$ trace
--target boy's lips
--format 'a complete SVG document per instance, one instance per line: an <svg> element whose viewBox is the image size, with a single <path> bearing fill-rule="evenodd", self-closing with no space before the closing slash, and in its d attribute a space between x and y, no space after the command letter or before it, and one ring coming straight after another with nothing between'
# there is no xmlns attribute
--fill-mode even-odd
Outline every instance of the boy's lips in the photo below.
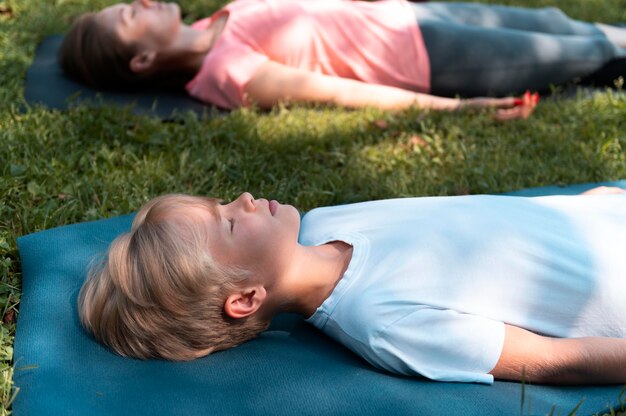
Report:
<svg viewBox="0 0 626 416"><path fill-rule="evenodd" d="M274 216L280 204L275 200L271 200L269 203L269 209L272 216Z"/></svg>

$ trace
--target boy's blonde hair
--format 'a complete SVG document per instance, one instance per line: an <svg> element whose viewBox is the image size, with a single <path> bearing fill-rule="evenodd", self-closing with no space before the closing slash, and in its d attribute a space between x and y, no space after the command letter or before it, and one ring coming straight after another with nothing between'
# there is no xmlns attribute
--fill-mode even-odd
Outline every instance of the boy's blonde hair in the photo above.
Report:
<svg viewBox="0 0 626 416"><path fill-rule="evenodd" d="M255 316L239 319L230 318L224 311L224 302L240 283L252 277L248 271L222 266L213 259L208 249L208 229L197 215L184 215L184 207L200 207L217 216L217 200L183 195L166 195L152 200L142 207L134 220L131 231L120 236L111 244L106 259L99 265L92 268L78 296L78 309L81 322L96 338L119 354L143 359L160 358L171 360L189 360L238 345L256 336L268 327L269 323Z"/></svg>

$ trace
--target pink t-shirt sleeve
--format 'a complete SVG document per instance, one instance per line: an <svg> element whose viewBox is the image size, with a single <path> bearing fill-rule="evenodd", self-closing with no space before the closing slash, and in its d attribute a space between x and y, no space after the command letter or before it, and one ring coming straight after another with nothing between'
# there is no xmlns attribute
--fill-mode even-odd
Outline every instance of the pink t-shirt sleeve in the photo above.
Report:
<svg viewBox="0 0 626 416"><path fill-rule="evenodd" d="M210 103L222 108L231 109L248 105L245 96L244 87L252 77L259 66L268 60L267 56L253 50L250 46L233 42L228 36L218 42L206 58L198 74L186 85L186 89L191 96L201 101ZM193 28L206 28L210 22L211 17L194 23Z"/></svg>

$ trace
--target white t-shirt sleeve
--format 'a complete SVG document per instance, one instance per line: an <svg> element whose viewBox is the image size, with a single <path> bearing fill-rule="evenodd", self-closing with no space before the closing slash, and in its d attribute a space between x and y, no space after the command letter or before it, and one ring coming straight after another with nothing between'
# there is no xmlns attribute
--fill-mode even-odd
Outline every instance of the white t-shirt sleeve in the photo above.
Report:
<svg viewBox="0 0 626 416"><path fill-rule="evenodd" d="M504 342L504 323L475 315L460 313L453 310L423 307L401 318L381 329L376 333L371 334L371 344L373 355L369 360L375 360L374 364L389 371L406 375L414 375L418 374L433 380L463 382L493 383L493 376L489 373L495 366L501 354Z"/></svg>

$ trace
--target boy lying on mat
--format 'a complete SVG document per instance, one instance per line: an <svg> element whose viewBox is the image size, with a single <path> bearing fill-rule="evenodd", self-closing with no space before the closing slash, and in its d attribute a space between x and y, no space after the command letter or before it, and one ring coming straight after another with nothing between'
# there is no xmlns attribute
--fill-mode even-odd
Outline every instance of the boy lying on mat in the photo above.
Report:
<svg viewBox="0 0 626 416"><path fill-rule="evenodd" d="M543 383L626 383L626 279L623 274L626 266L626 196L618 188L598 188L583 196L514 197L485 195L382 200L314 209L301 219L296 207L243 194L229 205L203 196L167 195L150 201L138 212L130 232L119 236L110 246L106 260L92 270L78 297L81 322L95 337L121 355L147 359L190 360L249 341L266 328L274 315L285 311L296 312L378 368L405 375L421 375L434 380L489 383L495 378Z"/></svg>

